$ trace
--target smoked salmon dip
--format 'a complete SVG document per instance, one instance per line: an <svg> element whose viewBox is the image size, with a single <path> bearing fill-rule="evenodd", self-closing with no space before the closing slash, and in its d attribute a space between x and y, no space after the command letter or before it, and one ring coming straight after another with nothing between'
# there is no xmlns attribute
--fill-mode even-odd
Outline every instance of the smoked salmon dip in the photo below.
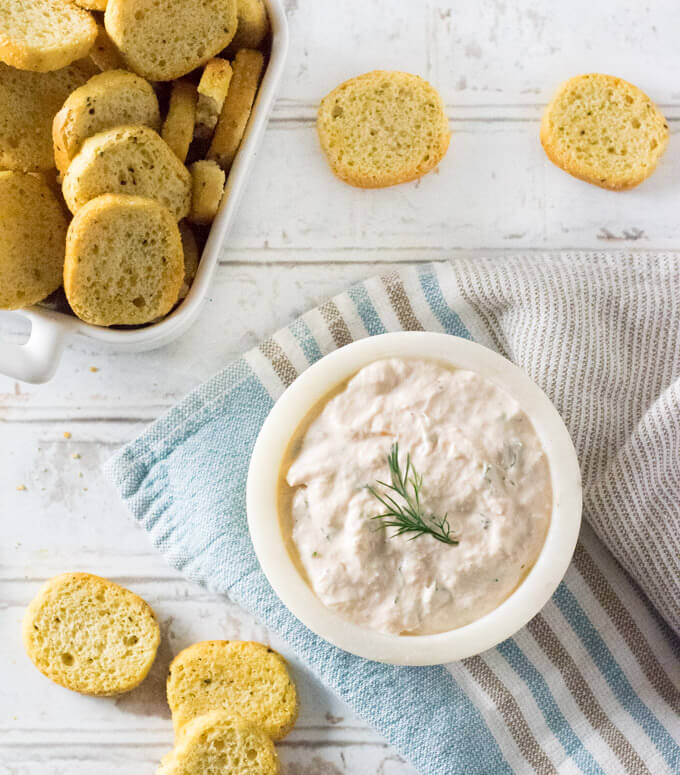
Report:
<svg viewBox="0 0 680 775"><path fill-rule="evenodd" d="M352 623L385 633L418 635L444 632L467 625L497 608L522 583L541 551L551 518L553 495L549 463L533 425L516 400L484 376L431 360L393 357L368 364L317 404L299 427L288 448L279 479L279 519L289 553L318 598L328 607Z"/></svg>

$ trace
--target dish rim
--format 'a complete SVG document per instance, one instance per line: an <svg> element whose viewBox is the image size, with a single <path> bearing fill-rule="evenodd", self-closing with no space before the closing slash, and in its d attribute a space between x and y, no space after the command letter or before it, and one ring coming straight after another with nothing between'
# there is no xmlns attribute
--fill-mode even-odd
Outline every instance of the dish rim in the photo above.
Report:
<svg viewBox="0 0 680 775"><path fill-rule="evenodd" d="M279 398L261 428L251 458L248 475L246 501L248 525L255 552L265 576L284 605L315 634L342 649L366 659L400 665L430 665L448 663L482 653L514 634L542 609L563 579L574 553L580 529L582 505L581 475L575 450L563 420L544 392L519 368L499 354L471 340L440 333L420 332L395 332L358 340L323 357L303 372ZM298 572L285 545L278 516L277 494L280 469L287 445L309 410L331 390L367 364L390 356L434 360L474 371L487 378L515 398L531 420L548 458L553 488L553 507L547 535L537 560L519 587L497 608L476 621L455 630L429 635L390 635L353 624L325 606ZM272 517L277 528L272 531Z"/></svg>

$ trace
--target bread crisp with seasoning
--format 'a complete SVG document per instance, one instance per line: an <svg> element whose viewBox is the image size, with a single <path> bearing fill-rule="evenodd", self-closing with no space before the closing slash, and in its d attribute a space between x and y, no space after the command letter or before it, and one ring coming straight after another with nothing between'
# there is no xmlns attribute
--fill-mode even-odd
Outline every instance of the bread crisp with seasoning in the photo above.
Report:
<svg viewBox="0 0 680 775"><path fill-rule="evenodd" d="M92 63L83 60L61 69L47 73L37 73L15 69L0 62L0 168L28 171L48 170L54 168L52 136L52 125L54 117L72 91L82 85L97 71Z"/></svg>
<svg viewBox="0 0 680 775"><path fill-rule="evenodd" d="M198 87L198 100L196 114L196 136L202 139L207 139L212 136L227 95L233 72L231 65L226 59L214 58L207 63L202 74Z"/></svg>
<svg viewBox="0 0 680 775"><path fill-rule="evenodd" d="M269 20L263 0L237 0L238 25L236 34L229 47L229 52L236 52L242 48L249 48L256 49L261 46L269 31Z"/></svg>
<svg viewBox="0 0 680 775"><path fill-rule="evenodd" d="M97 33L95 21L89 13L68 0L0 0L0 60L13 67L38 72L58 70L87 55L94 43Z"/></svg>
<svg viewBox="0 0 680 775"><path fill-rule="evenodd" d="M192 177L192 203L189 218L192 222L200 224L210 224L216 216L223 195L226 177L224 171L216 162L207 160L199 160L189 167Z"/></svg>
<svg viewBox="0 0 680 775"><path fill-rule="evenodd" d="M62 206L42 176L12 171L1 171L0 176L0 309L15 309L30 306L44 299L61 285L64 261L64 248L67 225L67 220Z"/></svg>
<svg viewBox="0 0 680 775"><path fill-rule="evenodd" d="M233 74L226 99L223 106L207 157L208 159L216 161L227 172L230 168L242 141L256 95L264 64L262 52L242 48L238 53L233 63Z"/></svg>
<svg viewBox="0 0 680 775"><path fill-rule="evenodd" d="M431 85L418 76L400 72L374 71L344 82L323 99L318 112L317 127L321 145L335 174L344 181L355 186L371 188L389 186L417 179L437 166L446 153L451 138L442 98Z"/></svg>
<svg viewBox="0 0 680 775"><path fill-rule="evenodd" d="M235 641L207 641L194 644L178 654L171 664L167 684L167 694L175 730L179 730L192 719L217 708L228 710L263 729L272 740L281 740L292 728L297 718L298 704L296 691L282 656L260 643Z"/></svg>
<svg viewBox="0 0 680 775"><path fill-rule="evenodd" d="M106 579L86 573L67 573L49 580L30 604L23 620L23 640L28 655L38 669L52 681L76 692L93 695L114 695L134 689L146 676L155 658L160 639L159 627L153 611L145 601L130 591Z"/></svg>
<svg viewBox="0 0 680 775"><path fill-rule="evenodd" d="M272 741L263 730L239 717L223 710L214 710L191 721L178 737L175 748L163 759L156 775L277 775L280 771L278 760Z"/></svg>
<svg viewBox="0 0 680 775"><path fill-rule="evenodd" d="M162 137L182 163L185 162L194 133L196 118L197 90L195 85L187 80L180 80L173 83L168 110L162 129Z"/></svg>
<svg viewBox="0 0 680 775"><path fill-rule="evenodd" d="M110 37L131 69L152 81L166 81L182 77L205 63L229 45L237 31L237 11L236 0L124 0L109 0L105 14L105 26Z"/></svg>
<svg viewBox="0 0 680 775"><path fill-rule="evenodd" d="M544 150L551 161L573 176L606 189L623 190L635 187L652 174L665 150L669 139L668 123L651 99L637 87L617 77L597 73L575 76L562 84L546 109L541 124L540 137Z"/></svg>
<svg viewBox="0 0 680 775"><path fill-rule="evenodd" d="M200 259L200 253L195 234L189 225L185 222L180 222L179 227L183 251L184 261L184 279L179 294L179 300L183 300L188 295L198 270Z"/></svg>
<svg viewBox="0 0 680 775"><path fill-rule="evenodd" d="M150 322L168 313L177 301L184 277L184 265L181 237L174 217L169 210L152 199L136 196L106 194L90 201L76 213L68 229L64 270L64 288L68 301L76 315L86 322L101 326L120 325L138 325Z"/></svg>
<svg viewBox="0 0 680 775"><path fill-rule="evenodd" d="M117 69L122 70L128 69L118 50L113 42L109 37L103 24L97 21L97 37L94 44L89 53L89 57L100 71L105 71Z"/></svg>
<svg viewBox="0 0 680 775"><path fill-rule="evenodd" d="M71 161L86 139L105 130L124 125L145 125L157 131L160 127L160 114L158 102L154 90L146 80L125 70L110 70L94 76L85 84L72 92L54 119L52 131L56 166L62 174L66 172Z"/></svg>
<svg viewBox="0 0 680 775"><path fill-rule="evenodd" d="M116 127L97 134L84 141L79 152L73 159L64 177L62 189L65 201L71 212L75 213L90 200L105 193L129 194L154 198L171 211L178 221L187 215L190 209L192 180L189 172L159 135L147 126L136 125Z"/></svg>

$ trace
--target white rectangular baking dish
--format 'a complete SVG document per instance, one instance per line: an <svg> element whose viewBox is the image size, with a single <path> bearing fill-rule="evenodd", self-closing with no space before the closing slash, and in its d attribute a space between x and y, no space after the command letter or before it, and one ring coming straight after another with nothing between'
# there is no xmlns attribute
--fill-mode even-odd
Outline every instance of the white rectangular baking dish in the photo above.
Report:
<svg viewBox="0 0 680 775"><path fill-rule="evenodd" d="M15 379L32 383L46 382L52 377L58 365L65 344L70 335L81 334L121 351L143 351L160 347L175 339L188 329L199 313L212 279L222 245L232 225L240 198L250 173L274 103L275 95L284 67L288 46L288 33L286 17L280 0L265 0L271 23L271 49L269 58L242 144L229 174L221 207L211 229L203 251L197 274L188 295L174 311L160 322L140 329L122 330L103 328L88 324L69 314L52 311L38 306L15 312L31 321L31 330L28 340L22 345L0 342L0 373Z"/></svg>

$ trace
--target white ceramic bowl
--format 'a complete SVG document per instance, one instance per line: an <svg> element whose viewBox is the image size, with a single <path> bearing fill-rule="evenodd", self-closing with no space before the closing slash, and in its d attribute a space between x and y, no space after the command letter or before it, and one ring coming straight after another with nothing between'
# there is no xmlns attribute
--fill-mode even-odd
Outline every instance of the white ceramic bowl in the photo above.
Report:
<svg viewBox="0 0 680 775"><path fill-rule="evenodd" d="M244 137L226 183L225 194L203 250L197 273L188 295L177 308L159 322L143 327L125 330L95 326L81 321L73 315L50 310L40 305L13 313L28 319L32 325L28 340L22 346L0 341L0 373L25 382L40 383L49 380L56 370L68 337L79 334L98 341L102 347L111 347L116 350L137 352L154 349L166 345L186 331L195 320L201 309L219 259L223 243L234 221L238 205L248 179L273 106L276 92L284 68L288 45L288 32L286 18L281 0L265 0L271 24L271 47L266 69L262 79Z"/></svg>
<svg viewBox="0 0 680 775"><path fill-rule="evenodd" d="M426 665L446 663L481 653L513 635L541 610L562 580L576 547L581 520L582 494L578 459L565 425L546 395L516 366L493 351L468 340L437 333L404 332L381 335L357 341L330 354L311 366L286 390L271 411L260 432L251 459L247 487L247 507L249 530L259 562L274 590L292 613L312 631L340 648L368 659L403 665ZM553 487L553 510L546 540L536 563L518 589L498 608L472 623L452 631L431 635L405 636L385 634L352 624L325 606L299 574L284 544L277 512L277 486L282 460L290 439L309 410L333 388L370 362L389 357L415 357L435 360L482 374L515 398L532 422L548 457Z"/></svg>

